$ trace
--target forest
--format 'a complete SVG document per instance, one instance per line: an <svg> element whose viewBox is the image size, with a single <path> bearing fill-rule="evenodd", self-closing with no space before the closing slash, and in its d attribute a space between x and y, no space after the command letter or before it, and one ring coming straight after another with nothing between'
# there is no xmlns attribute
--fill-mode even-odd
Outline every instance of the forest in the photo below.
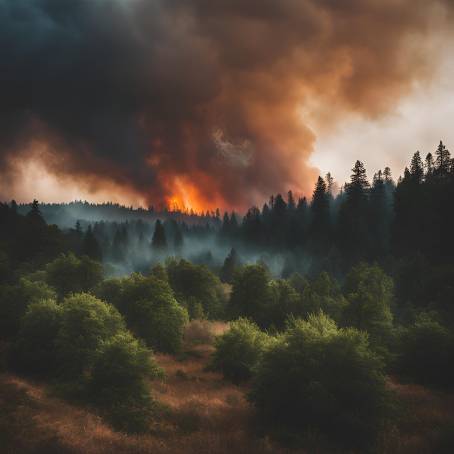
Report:
<svg viewBox="0 0 454 454"><path fill-rule="evenodd" d="M253 206L245 213L210 211L201 213L78 202L70 204L18 204L13 200L0 203L0 403L5 410L0 417L0 444L6 452L290 452L454 452L454 160L441 140L433 154L414 153L402 176L394 179L388 166L368 179L363 162L355 161L349 181L339 187L330 174L318 177L312 196L298 198L291 192L273 195L260 207ZM50 416L57 406L70 415L67 428L42 424L43 412ZM17 429L25 422L38 441L32 441ZM77 432L76 423L83 420L86 432Z"/></svg>

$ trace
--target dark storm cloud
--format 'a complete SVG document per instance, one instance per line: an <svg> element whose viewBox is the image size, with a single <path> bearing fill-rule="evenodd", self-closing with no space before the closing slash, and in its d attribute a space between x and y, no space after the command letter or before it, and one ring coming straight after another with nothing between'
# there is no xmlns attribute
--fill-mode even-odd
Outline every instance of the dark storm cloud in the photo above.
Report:
<svg viewBox="0 0 454 454"><path fill-rule="evenodd" d="M150 202L165 199L190 185L195 186L199 201L244 206L271 193L292 187L306 191L314 173L307 163L315 137L302 120L299 109L313 99L328 107L329 116L351 111L374 117L388 111L402 95L408 94L414 81L427 79L432 60L426 42L431 33L439 33L441 22L446 21L448 3L413 0L347 0L339 2L327 0L67 0L0 0L0 160L5 175L10 166L33 153L32 143L43 142L47 147L46 164L52 172L101 183L107 178L144 195Z"/></svg>

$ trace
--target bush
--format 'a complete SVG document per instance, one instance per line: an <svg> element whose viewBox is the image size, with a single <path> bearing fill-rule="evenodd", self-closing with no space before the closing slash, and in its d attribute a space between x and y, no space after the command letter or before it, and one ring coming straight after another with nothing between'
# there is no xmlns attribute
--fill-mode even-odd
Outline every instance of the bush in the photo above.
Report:
<svg viewBox="0 0 454 454"><path fill-rule="evenodd" d="M256 407L262 419L276 435L289 437L301 442L301 437L320 434L337 443L364 448L374 440L387 415L388 405L388 394L386 389L382 363L369 348L366 334L353 328L339 329L333 320L321 313L309 316L307 321L295 320L283 336L264 352L254 377L250 399Z"/></svg>
<svg viewBox="0 0 454 454"><path fill-rule="evenodd" d="M239 269L235 274L229 305L229 314L232 318L245 317L252 319L261 327L267 327L269 320L269 310L273 303L275 295L270 285L271 278L266 268L262 265L248 265Z"/></svg>
<svg viewBox="0 0 454 454"><path fill-rule="evenodd" d="M92 290L103 278L103 269L101 264L85 256L79 258L71 253L67 255L63 254L46 266L47 278L47 282L56 289L61 298L70 293L86 292Z"/></svg>
<svg viewBox="0 0 454 454"><path fill-rule="evenodd" d="M443 326L436 320L428 314L424 313L419 315L414 323L403 331L400 339L397 369L401 376L408 381L413 381L424 385L446 387L453 387L454 379L454 367L452 359L454 356L454 336Z"/></svg>
<svg viewBox="0 0 454 454"><path fill-rule="evenodd" d="M97 285L93 292L100 300L105 301L110 304L117 308L121 313L121 306L123 299L122 297L124 288L123 279L119 278L112 278L104 280Z"/></svg>
<svg viewBox="0 0 454 454"><path fill-rule="evenodd" d="M152 379L163 375L162 371L157 365L150 351L137 340L129 332L123 332L116 335L103 345L97 357L92 370L89 385L91 401L100 408L106 419L118 430L129 432L143 432L147 430L153 411L153 401L145 381L146 377Z"/></svg>
<svg viewBox="0 0 454 454"><path fill-rule="evenodd" d="M52 375L57 369L57 354L55 342L61 325L62 317L62 307L58 305L52 300L44 300L38 303L34 303L30 305L22 321L17 340L12 350L11 360L13 364L18 370L29 374L44 375Z"/></svg>
<svg viewBox="0 0 454 454"><path fill-rule="evenodd" d="M56 342L59 357L64 375L79 375L92 365L103 342L107 342L115 335L125 329L123 319L117 310L112 306L103 302L90 294L82 293L69 296L62 302L62 318L61 325Z"/></svg>
<svg viewBox="0 0 454 454"><path fill-rule="evenodd" d="M219 278L215 275L204 265L199 265L193 264L185 260L171 260L167 262L167 273L169 282L178 300L187 307L190 314L200 315L200 308L194 308L195 305L201 305L204 315L210 319L218 319L224 316L226 300L224 289Z"/></svg>
<svg viewBox="0 0 454 454"><path fill-rule="evenodd" d="M375 265L360 264L352 269L348 275L345 284L344 293L349 303L345 311L345 324L368 332L370 336L371 345L385 346L389 341L392 334L393 322L393 316L391 310L391 306L393 299L393 279L387 276L379 266Z"/></svg>
<svg viewBox="0 0 454 454"><path fill-rule="evenodd" d="M301 312L301 304L300 297L295 289L290 284L287 280L278 279L270 282L269 284L272 297L270 298L269 307L264 308L260 318L262 322L262 326L275 328L276 329L282 329L284 328L289 317L298 316Z"/></svg>
<svg viewBox="0 0 454 454"><path fill-rule="evenodd" d="M310 314L322 311L338 323L342 320L343 314L347 308L348 302L343 296L335 280L327 272L322 272L313 280L304 284L301 288L302 310L301 316L307 317Z"/></svg>
<svg viewBox="0 0 454 454"><path fill-rule="evenodd" d="M230 329L216 339L216 350L212 357L211 368L222 372L225 377L236 383L250 379L265 350L272 343L272 338L262 331L252 322L243 318L241 318L236 321L230 323Z"/></svg>
<svg viewBox="0 0 454 454"><path fill-rule="evenodd" d="M184 327L188 320L188 315L186 310L178 304L168 283L160 280L153 276L145 276L138 274L134 274L123 280L123 289L118 306L120 311L124 314L129 328L140 337L144 339L149 346L156 350L168 353L175 353L181 349Z"/></svg>
<svg viewBox="0 0 454 454"><path fill-rule="evenodd" d="M36 303L42 300L51 300L56 298L55 291L49 287L46 283L37 281L32 281L27 278L21 278L17 285L4 285L0 286L0 338L9 339L15 336L19 331L21 320L30 304Z"/></svg>

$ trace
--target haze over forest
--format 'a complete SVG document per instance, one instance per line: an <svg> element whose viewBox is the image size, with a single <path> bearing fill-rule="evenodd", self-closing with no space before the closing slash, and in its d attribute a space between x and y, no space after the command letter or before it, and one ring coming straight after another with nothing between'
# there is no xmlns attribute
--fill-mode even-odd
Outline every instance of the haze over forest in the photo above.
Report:
<svg viewBox="0 0 454 454"><path fill-rule="evenodd" d="M156 454L227 453L451 454L454 450L454 115L454 2L445 0L0 0L0 454Z"/></svg>

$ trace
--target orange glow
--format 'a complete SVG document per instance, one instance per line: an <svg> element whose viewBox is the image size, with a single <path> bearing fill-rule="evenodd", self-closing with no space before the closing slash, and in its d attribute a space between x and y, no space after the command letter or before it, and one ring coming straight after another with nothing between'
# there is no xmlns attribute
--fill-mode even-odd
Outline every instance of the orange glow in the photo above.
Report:
<svg viewBox="0 0 454 454"><path fill-rule="evenodd" d="M195 185L191 182L182 177L176 176L172 180L172 184L168 185L170 195L165 197L167 208L172 211L176 211L201 213L206 211L207 207L207 203L200 195L199 191Z"/></svg>
<svg viewBox="0 0 454 454"><path fill-rule="evenodd" d="M108 178L102 178L96 175L85 175L81 178L73 177L63 173L59 175L48 166L54 159L45 143L33 143L26 159L10 159L9 166L13 179L0 179L0 199L9 200L14 198L18 203L27 203L36 198L42 202L52 203L71 202L75 200L88 200L94 203L112 202L135 207L147 207L147 201L144 196L128 187L118 184Z"/></svg>

